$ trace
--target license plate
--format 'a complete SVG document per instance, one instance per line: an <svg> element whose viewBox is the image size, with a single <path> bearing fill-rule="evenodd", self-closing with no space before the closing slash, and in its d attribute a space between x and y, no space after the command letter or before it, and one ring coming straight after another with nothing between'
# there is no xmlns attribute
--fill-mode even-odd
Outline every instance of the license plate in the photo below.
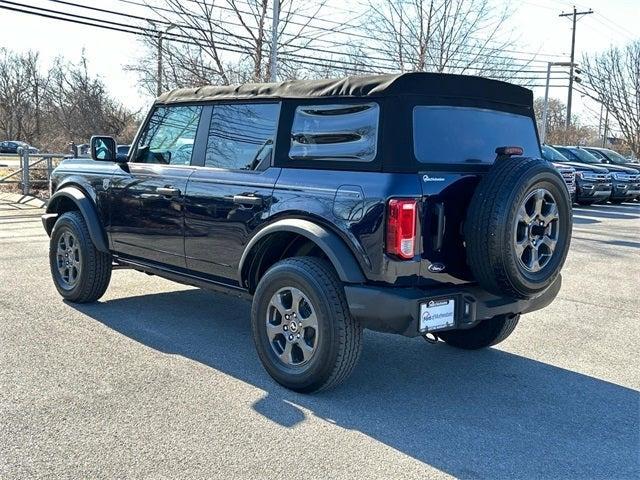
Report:
<svg viewBox="0 0 640 480"><path fill-rule="evenodd" d="M420 305L420 331L426 332L438 330L455 326L455 301L452 299L440 299L438 300L431 300Z"/></svg>

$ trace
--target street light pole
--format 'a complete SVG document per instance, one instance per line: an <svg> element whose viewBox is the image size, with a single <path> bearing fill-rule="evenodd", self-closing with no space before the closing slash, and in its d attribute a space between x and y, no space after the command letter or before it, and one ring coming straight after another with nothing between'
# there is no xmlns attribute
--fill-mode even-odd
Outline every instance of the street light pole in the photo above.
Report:
<svg viewBox="0 0 640 480"><path fill-rule="evenodd" d="M277 46L278 28L280 11L280 0L273 0L272 30L271 48L270 63L270 82L277 82Z"/></svg>
<svg viewBox="0 0 640 480"><path fill-rule="evenodd" d="M545 94L544 99L542 120L541 133L540 135L541 139L541 143L543 144L545 143L547 123L548 109L548 102L550 83L550 79L552 63L548 61L547 75L546 79Z"/></svg>
<svg viewBox="0 0 640 480"><path fill-rule="evenodd" d="M540 139L541 137L541 143L545 144L546 136L547 125L548 111L548 105L550 82L551 74L551 70L553 66L560 66L564 67L573 65L567 62L548 62L547 75L545 89L545 94L543 108L542 121Z"/></svg>

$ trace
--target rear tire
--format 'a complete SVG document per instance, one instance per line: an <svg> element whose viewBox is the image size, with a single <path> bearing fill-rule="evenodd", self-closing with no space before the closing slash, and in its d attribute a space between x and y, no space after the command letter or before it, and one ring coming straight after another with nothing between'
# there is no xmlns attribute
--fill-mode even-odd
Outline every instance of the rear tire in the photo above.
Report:
<svg viewBox="0 0 640 480"><path fill-rule="evenodd" d="M259 357L264 367L274 380L287 388L300 392L308 393L333 387L346 379L356 365L360 354L362 341L362 330L358 321L352 318L346 300L343 287L332 266L324 260L311 257L295 257L280 261L270 268L261 279L254 295L252 307L252 329L254 341Z"/></svg>
<svg viewBox="0 0 640 480"><path fill-rule="evenodd" d="M572 225L572 212L569 193L562 177L552 165L545 161L534 158L507 158L497 160L489 173L483 177L476 189L467 212L464 230L468 264L475 278L482 287L495 295L526 299L534 297L550 287L557 278L566 258L570 244Z"/></svg>
<svg viewBox="0 0 640 480"><path fill-rule="evenodd" d="M92 241L84 218L80 212L73 211L64 213L56 222L51 233L49 252L50 267L55 286L62 297L71 302L78 303L89 303L98 300L105 292L109 284L112 270L112 259L110 254L98 251Z"/></svg>
<svg viewBox="0 0 640 480"><path fill-rule="evenodd" d="M460 349L473 350L485 348L495 345L503 341L513 332L519 321L520 315L509 315L507 316L500 316L481 321L478 325L469 329L461 330L451 330L438 333L438 337L445 341L447 344Z"/></svg>

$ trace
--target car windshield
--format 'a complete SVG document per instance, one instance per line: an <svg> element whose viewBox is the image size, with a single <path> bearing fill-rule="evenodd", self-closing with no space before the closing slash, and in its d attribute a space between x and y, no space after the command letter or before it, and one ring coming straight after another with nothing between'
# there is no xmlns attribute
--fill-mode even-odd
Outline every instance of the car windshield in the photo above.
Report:
<svg viewBox="0 0 640 480"><path fill-rule="evenodd" d="M613 151L614 150L605 149L604 151L606 155L613 163L618 164L624 164L631 163L629 160L617 152Z"/></svg>
<svg viewBox="0 0 640 480"><path fill-rule="evenodd" d="M551 147L545 145L541 147L542 151L542 156L545 160L555 162L565 162L569 161L565 156L555 149Z"/></svg>
<svg viewBox="0 0 640 480"><path fill-rule="evenodd" d="M569 150L577 157L579 158L581 162L591 164L600 164L603 162L598 158L587 151L581 148L570 148Z"/></svg>
<svg viewBox="0 0 640 480"><path fill-rule="evenodd" d="M415 156L421 163L447 163L492 164L496 158L495 148L506 146L518 146L524 149L524 156L541 157L540 149L533 120L527 116L487 109L464 107L438 106L416 106L413 112L413 139Z"/></svg>

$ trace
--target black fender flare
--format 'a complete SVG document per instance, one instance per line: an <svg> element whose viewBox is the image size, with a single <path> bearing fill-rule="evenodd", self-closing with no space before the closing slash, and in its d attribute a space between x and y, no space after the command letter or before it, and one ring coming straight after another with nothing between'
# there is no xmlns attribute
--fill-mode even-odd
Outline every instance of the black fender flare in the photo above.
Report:
<svg viewBox="0 0 640 480"><path fill-rule="evenodd" d="M94 203L81 189L72 186L68 186L57 191L50 199L47 205L46 213L43 217L43 222L48 234L50 234L52 230L54 222L49 221L58 217L57 206L61 199L65 198L70 200L75 204L85 220L93 243L98 250L102 252L108 253L109 251L105 233L98 216Z"/></svg>
<svg viewBox="0 0 640 480"><path fill-rule="evenodd" d="M260 230L250 240L244 250L238 268L238 277L242 283L245 264L250 257L252 249L263 239L272 234L280 232L290 232L304 236L316 244L327 256L334 267L341 281L348 283L365 283L366 280L354 255L344 242L337 234L318 224L308 220L291 218L289 219L282 219L268 225Z"/></svg>

